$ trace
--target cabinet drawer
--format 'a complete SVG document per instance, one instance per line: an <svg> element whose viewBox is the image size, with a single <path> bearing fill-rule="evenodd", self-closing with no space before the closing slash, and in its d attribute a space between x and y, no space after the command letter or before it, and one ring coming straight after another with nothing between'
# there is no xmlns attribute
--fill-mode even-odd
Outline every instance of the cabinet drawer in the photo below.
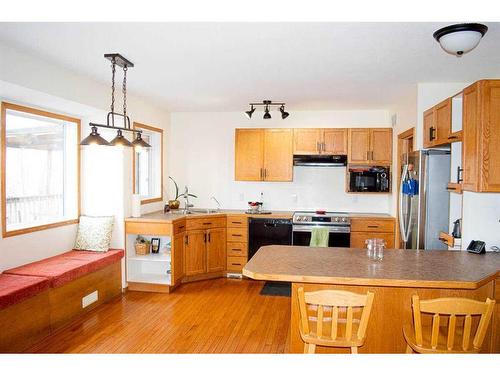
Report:
<svg viewBox="0 0 500 375"><path fill-rule="evenodd" d="M227 271L230 272L241 273L243 268L247 261L247 257L228 257L227 260Z"/></svg>
<svg viewBox="0 0 500 375"><path fill-rule="evenodd" d="M175 221L173 225L173 229L174 235L181 233L186 231L186 221L184 218L183 220Z"/></svg>
<svg viewBox="0 0 500 375"><path fill-rule="evenodd" d="M227 227L230 228L247 228L248 224L248 219L246 216L236 215L228 215L227 218Z"/></svg>
<svg viewBox="0 0 500 375"><path fill-rule="evenodd" d="M230 257L239 257L237 256L247 257L248 255L248 244L245 242L227 242L227 256Z"/></svg>
<svg viewBox="0 0 500 375"><path fill-rule="evenodd" d="M366 248L365 240L373 238L379 238L384 240L386 244L385 247L387 249L394 249L394 233L372 232L351 232L350 237L350 247L353 248L362 248L360 249Z"/></svg>
<svg viewBox="0 0 500 375"><path fill-rule="evenodd" d="M203 218L192 218L186 220L186 230L191 230L206 229L224 227L226 226L226 221L225 217L207 217Z"/></svg>
<svg viewBox="0 0 500 375"><path fill-rule="evenodd" d="M164 223L142 222L126 222L126 233L131 234L154 235L171 235L171 228L170 224Z"/></svg>
<svg viewBox="0 0 500 375"><path fill-rule="evenodd" d="M351 232L360 232L364 231L371 232L394 232L395 228L395 223L393 219L385 219L387 220L381 219L365 219L351 218Z"/></svg>
<svg viewBox="0 0 500 375"><path fill-rule="evenodd" d="M230 242L248 242L248 231L246 227L244 228L227 228L227 241Z"/></svg>

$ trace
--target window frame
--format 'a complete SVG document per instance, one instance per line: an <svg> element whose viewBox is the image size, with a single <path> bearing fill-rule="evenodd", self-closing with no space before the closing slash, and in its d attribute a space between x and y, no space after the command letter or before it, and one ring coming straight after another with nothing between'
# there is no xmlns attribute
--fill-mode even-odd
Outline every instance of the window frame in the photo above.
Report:
<svg viewBox="0 0 500 375"><path fill-rule="evenodd" d="M1 198L2 238L10 237L30 233L79 223L79 219L81 211L81 148L80 144L81 138L81 120L73 117L25 106L2 101L1 104L0 143L1 151ZM6 120L7 110L11 110L65 121L75 123L77 127L77 141L76 145L77 149L76 157L77 169L77 219L64 220L52 223L32 226L8 231L7 229L6 214L7 210L6 203Z"/></svg>
<svg viewBox="0 0 500 375"><path fill-rule="evenodd" d="M133 129L145 130L160 133L160 167L161 171L160 184L160 195L159 197L143 199L141 201L141 205L152 203L161 202L163 201L164 171L164 144L163 129L156 127L137 122L133 122ZM133 190L133 194L136 194L136 153L133 149L132 164L132 174Z"/></svg>

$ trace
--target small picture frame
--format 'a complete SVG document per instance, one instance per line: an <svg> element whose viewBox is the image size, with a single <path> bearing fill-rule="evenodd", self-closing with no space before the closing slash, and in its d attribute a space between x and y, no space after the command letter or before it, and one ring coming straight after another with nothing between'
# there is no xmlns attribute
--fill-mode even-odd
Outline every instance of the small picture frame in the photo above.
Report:
<svg viewBox="0 0 500 375"><path fill-rule="evenodd" d="M160 247L160 238L152 238L151 241L151 252L156 254L159 253Z"/></svg>

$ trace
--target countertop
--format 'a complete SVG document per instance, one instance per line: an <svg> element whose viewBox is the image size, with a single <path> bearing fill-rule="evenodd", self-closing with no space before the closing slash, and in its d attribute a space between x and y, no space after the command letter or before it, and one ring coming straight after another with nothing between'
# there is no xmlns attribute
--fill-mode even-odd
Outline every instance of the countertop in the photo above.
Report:
<svg viewBox="0 0 500 375"><path fill-rule="evenodd" d="M294 213L293 211L281 211L273 210L271 214L246 214L244 210L224 210L224 209L214 213L208 213L196 212L188 215L180 213L163 213L163 211L159 211L143 215L139 218L129 217L125 219L125 221L132 222L154 222L171 223L177 220L188 218L196 218L209 216L218 217L216 216L237 215L244 215L248 217L271 218L282 218L291 219ZM395 219L391 215L380 213L348 213L348 216L352 218L367 218L390 219Z"/></svg>
<svg viewBox="0 0 500 375"><path fill-rule="evenodd" d="M491 253L477 255L461 251L417 250L386 250L382 261L370 260L366 254L366 249L318 248L273 245L261 247L243 269L243 274L253 279L309 283L377 286L470 289L475 289L495 278L500 270L500 253Z"/></svg>

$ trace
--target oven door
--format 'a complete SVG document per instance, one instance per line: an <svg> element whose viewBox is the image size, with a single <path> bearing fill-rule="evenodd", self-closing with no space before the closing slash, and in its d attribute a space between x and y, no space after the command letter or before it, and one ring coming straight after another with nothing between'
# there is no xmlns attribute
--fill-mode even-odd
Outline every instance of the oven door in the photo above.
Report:
<svg viewBox="0 0 500 375"><path fill-rule="evenodd" d="M329 229L329 240L328 247L350 247L350 226L330 226ZM292 245L297 246L309 246L310 244L312 228L315 226L313 225L294 225L293 228Z"/></svg>

